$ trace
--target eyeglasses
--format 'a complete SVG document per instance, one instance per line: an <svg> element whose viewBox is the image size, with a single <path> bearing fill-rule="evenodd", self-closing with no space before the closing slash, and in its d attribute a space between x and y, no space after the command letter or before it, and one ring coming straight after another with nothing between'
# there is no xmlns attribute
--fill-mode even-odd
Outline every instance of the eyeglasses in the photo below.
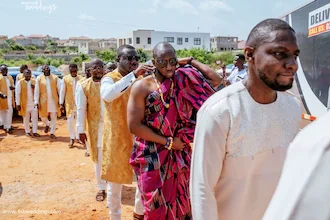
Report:
<svg viewBox="0 0 330 220"><path fill-rule="evenodd" d="M176 66L178 62L176 57L174 57L168 60L162 59L157 59L155 60L157 64L158 64L160 68L164 68L167 67L168 63L172 66Z"/></svg>
<svg viewBox="0 0 330 220"><path fill-rule="evenodd" d="M123 55L120 57L124 60L132 61L134 58L135 61L139 61L140 60L140 56L129 56Z"/></svg>

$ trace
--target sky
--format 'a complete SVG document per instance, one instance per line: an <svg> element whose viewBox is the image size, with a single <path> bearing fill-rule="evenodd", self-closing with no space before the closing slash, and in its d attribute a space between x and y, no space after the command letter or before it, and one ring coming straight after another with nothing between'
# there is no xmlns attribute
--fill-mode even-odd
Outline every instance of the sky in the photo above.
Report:
<svg viewBox="0 0 330 220"><path fill-rule="evenodd" d="M236 36L241 40L246 40L250 30L259 22L267 18L279 18L306 3L309 0L274 0L270 1L262 0L153 0L91 0L93 1L72 0L0 0L0 9L1 7L0 19L2 27L0 31L0 35L7 35L11 37L21 34L25 35L35 34L48 35L65 39L71 37L86 36L92 38L99 38L124 37L133 30L142 29L165 31L192 32L200 32L209 33L213 36Z"/></svg>

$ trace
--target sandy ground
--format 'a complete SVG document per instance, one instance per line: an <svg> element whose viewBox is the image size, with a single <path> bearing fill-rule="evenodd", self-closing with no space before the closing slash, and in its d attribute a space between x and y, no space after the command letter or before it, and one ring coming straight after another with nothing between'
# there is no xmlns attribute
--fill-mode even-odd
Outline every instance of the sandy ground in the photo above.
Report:
<svg viewBox="0 0 330 220"><path fill-rule="evenodd" d="M39 130L40 138L32 138L26 137L21 120L15 120L13 125L20 127L10 135L5 134L1 129L0 134L0 182L2 186L2 196L0 186L0 219L83 219L109 219L108 210L106 207L106 200L102 202L96 202L95 197L97 190L93 163L90 158L84 156L85 151L79 144L75 144L75 147L71 149L68 146L69 139L65 120L61 119L57 122L56 140L51 140L43 131L44 127L39 123ZM134 197L136 182L131 185L125 185L123 188L122 203L122 219L132 219L132 215L134 206Z"/></svg>
<svg viewBox="0 0 330 220"><path fill-rule="evenodd" d="M97 190L93 163L90 158L84 156L85 150L81 145L75 143L75 147L70 149L68 145L69 140L66 121L60 118L57 123L56 140L52 140L43 132L44 126L40 123L39 130L40 138L30 138L25 136L21 119L16 119L12 125L20 127L10 135L5 134L3 130L0 130L0 220L17 219L109 219L108 210L106 207L106 201L100 202L95 201L95 197ZM132 185L126 185L123 187L122 206L122 219L132 219L132 215L134 206L134 195L136 187L136 183L134 181ZM310 122L302 120L302 128Z"/></svg>

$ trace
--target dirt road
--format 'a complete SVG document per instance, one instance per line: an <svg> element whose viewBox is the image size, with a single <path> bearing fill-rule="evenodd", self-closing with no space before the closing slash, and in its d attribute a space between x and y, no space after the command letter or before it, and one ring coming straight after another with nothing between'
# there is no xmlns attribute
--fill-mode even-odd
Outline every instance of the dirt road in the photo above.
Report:
<svg viewBox="0 0 330 220"><path fill-rule="evenodd" d="M75 147L71 149L68 146L69 139L65 120L62 119L57 122L56 140L52 141L43 131L43 126L39 126L39 130L40 138L30 138L25 136L22 123L17 119L13 125L20 127L10 135L5 134L1 129L0 134L0 180L2 187L2 196L0 186L0 219L99 219L109 219L108 210L106 207L106 201L98 202L95 199L97 188L94 172L94 168L93 163L90 158L84 156L85 151L79 144L75 144ZM125 185L123 188L122 205L122 219L132 219L134 204L135 183L132 185Z"/></svg>

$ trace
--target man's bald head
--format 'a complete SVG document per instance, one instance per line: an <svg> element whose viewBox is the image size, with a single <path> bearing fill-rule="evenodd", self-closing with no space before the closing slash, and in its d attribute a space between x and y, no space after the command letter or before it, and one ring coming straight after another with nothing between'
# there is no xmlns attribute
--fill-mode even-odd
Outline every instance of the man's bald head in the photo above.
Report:
<svg viewBox="0 0 330 220"><path fill-rule="evenodd" d="M280 19L267 19L263 21L262 21L255 26L251 31L249 35L247 40L246 45L251 47L256 48L268 40L271 32L276 31L286 30L291 31L294 33L296 32L291 28L289 24L284 21Z"/></svg>
<svg viewBox="0 0 330 220"><path fill-rule="evenodd" d="M125 54L125 52L126 54L128 50L134 50L135 52L135 48L133 46L129 45L120 45L122 46L118 47L117 52L117 56L118 58Z"/></svg>
<svg viewBox="0 0 330 220"><path fill-rule="evenodd" d="M8 69L7 65L3 64L0 66L0 71L2 75L7 75Z"/></svg>
<svg viewBox="0 0 330 220"><path fill-rule="evenodd" d="M90 61L88 66L90 67L95 66L104 66L104 62L100 59L98 58L94 58L96 59L93 59Z"/></svg>
<svg viewBox="0 0 330 220"><path fill-rule="evenodd" d="M7 67L7 65L3 64L0 65L0 70L6 69Z"/></svg>
<svg viewBox="0 0 330 220"><path fill-rule="evenodd" d="M153 49L153 57L154 59L158 58L163 55L166 54L173 54L174 57L176 55L176 51L175 50L171 44L167 42L161 42L157 44L156 44L154 48Z"/></svg>

